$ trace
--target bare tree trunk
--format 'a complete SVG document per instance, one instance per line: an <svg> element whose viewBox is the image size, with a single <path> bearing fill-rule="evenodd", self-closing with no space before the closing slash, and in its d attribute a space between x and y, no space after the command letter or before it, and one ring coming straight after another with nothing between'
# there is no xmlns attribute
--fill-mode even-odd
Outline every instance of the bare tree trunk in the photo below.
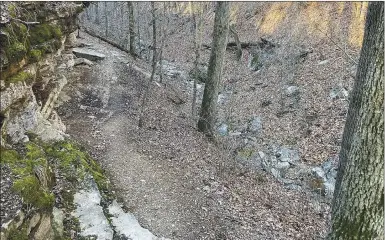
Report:
<svg viewBox="0 0 385 240"><path fill-rule="evenodd" d="M198 2L196 3L192 3L197 5L198 5L199 12L197 17L194 11L193 16L195 32L194 41L195 39L195 52L194 69L193 88L192 110L192 117L195 122L196 114L196 108L197 88L197 75L199 70L198 67L200 58L200 54L202 35L202 30L203 32L202 25L203 27L202 20L202 3Z"/></svg>
<svg viewBox="0 0 385 240"><path fill-rule="evenodd" d="M141 42L140 26L140 14L139 10L140 10L139 6L139 2L136 2L137 14L137 27L138 37L138 41L137 39L139 48L138 50L139 52L139 57L141 57L141 47L140 40Z"/></svg>
<svg viewBox="0 0 385 240"><path fill-rule="evenodd" d="M231 25L229 29L232 34L237 47L237 57L238 61L241 60L242 54L242 50L241 43L240 41L234 25Z"/></svg>
<svg viewBox="0 0 385 240"><path fill-rule="evenodd" d="M145 108L147 104L149 92L150 92L151 84L153 82L155 74L156 69L156 65L157 59L156 60L157 55L156 44L156 13L155 4L152 0L151 4L152 14L152 20L153 40L153 47L152 66L152 71L150 79L146 87L142 103L142 108L138 126L141 127L143 126Z"/></svg>
<svg viewBox="0 0 385 240"><path fill-rule="evenodd" d="M364 39L354 87L350 102L349 110L344 132L340 157L340 162L332 208L332 230L329 236L330 240L349 239L384 239L384 136L384 2L369 2Z"/></svg>
<svg viewBox="0 0 385 240"><path fill-rule="evenodd" d="M128 3L129 17L129 27L130 41L129 50L131 55L135 57L136 56L137 56L135 49L135 23L134 12L134 8L133 3L129 1Z"/></svg>
<svg viewBox="0 0 385 240"><path fill-rule="evenodd" d="M104 4L105 18L105 35L107 39L108 36L108 18L107 7L107 3L105 0Z"/></svg>
<svg viewBox="0 0 385 240"><path fill-rule="evenodd" d="M94 23L98 25L99 25L100 21L99 23L99 16L100 18L99 13L99 2L96 2L95 7L95 16Z"/></svg>
<svg viewBox="0 0 385 240"><path fill-rule="evenodd" d="M167 26L169 23L168 19L169 21L168 15L166 18L166 4L167 3L163 2L163 13L161 25L160 32L161 30L161 44L159 52L159 59L160 67L159 71L160 79L160 83L162 83L163 79L163 54L164 44L166 40L167 34ZM167 22L166 24L166 20L167 18Z"/></svg>
<svg viewBox="0 0 385 240"><path fill-rule="evenodd" d="M229 11L229 2L217 2L217 5L215 14L213 38L213 45L210 57L208 71L208 76L204 91L204 94L201 108L200 117L198 124L198 129L206 134L210 139L214 139L214 128L216 117L216 110L218 95L219 88L223 67L223 63L225 55L226 45L228 36L229 28L229 20L230 16Z"/></svg>

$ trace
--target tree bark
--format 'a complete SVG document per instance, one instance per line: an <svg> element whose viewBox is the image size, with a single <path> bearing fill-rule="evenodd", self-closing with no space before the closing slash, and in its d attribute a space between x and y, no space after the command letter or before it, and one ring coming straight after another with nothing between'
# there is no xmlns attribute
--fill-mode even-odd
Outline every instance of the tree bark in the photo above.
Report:
<svg viewBox="0 0 385 240"><path fill-rule="evenodd" d="M198 122L198 129L207 135L210 139L214 139L214 128L216 117L216 111L219 87L222 73L226 47L229 29L229 20L230 16L229 11L229 2L217 2L217 5L215 15L213 37L213 46L210 57L208 71L208 78L205 86L203 99L201 107L200 118Z"/></svg>
<svg viewBox="0 0 385 240"><path fill-rule="evenodd" d="M104 6L105 18L105 36L108 37L108 19L107 6L107 2L104 2Z"/></svg>
<svg viewBox="0 0 385 240"><path fill-rule="evenodd" d="M237 57L238 61L241 60L242 54L242 50L241 43L240 41L234 25L233 25L231 26L230 27L230 32L232 33L234 40L236 44L237 50Z"/></svg>
<svg viewBox="0 0 385 240"><path fill-rule="evenodd" d="M193 3L193 7L196 4L198 5L198 14L196 14L194 10L193 15L193 16L195 32L194 41L195 39L195 51L194 70L193 89L192 110L192 117L195 122L196 114L196 106L197 86L197 78L196 74L197 74L199 70L198 68L200 57L201 42L202 36L202 25L203 27L202 20L202 7L200 2L197 2L197 3Z"/></svg>
<svg viewBox="0 0 385 240"><path fill-rule="evenodd" d="M142 127L144 122L144 112L147 104L149 92L150 92L151 83L154 79L156 68L157 57L156 42L156 17L155 10L156 12L154 0L151 2L152 16L152 20L153 40L153 46L152 65L152 70L150 79L147 84L142 102L142 108L140 117L138 125L140 127Z"/></svg>
<svg viewBox="0 0 385 240"><path fill-rule="evenodd" d="M167 40L168 28L167 26L169 25L169 17L167 12L168 6L169 3L163 2L163 14L161 26L161 44L159 53L160 71L159 73L160 77L160 81L162 84L163 80L163 55L164 45Z"/></svg>
<svg viewBox="0 0 385 240"><path fill-rule="evenodd" d="M350 103L347 120L344 131L342 146L340 154L340 162L332 208L332 229L328 239L384 239L384 184L383 180L384 172L384 75L384 2L370 2L367 16L363 46L361 52L355 83Z"/></svg>
<svg viewBox="0 0 385 240"><path fill-rule="evenodd" d="M134 11L134 7L132 2L130 1L128 2L129 18L129 34L130 38L129 49L131 55L135 57L137 56L135 49L135 24Z"/></svg>
<svg viewBox="0 0 385 240"><path fill-rule="evenodd" d="M95 7L95 16L94 23L98 25L99 25L100 21L99 23L99 2L96 2Z"/></svg>

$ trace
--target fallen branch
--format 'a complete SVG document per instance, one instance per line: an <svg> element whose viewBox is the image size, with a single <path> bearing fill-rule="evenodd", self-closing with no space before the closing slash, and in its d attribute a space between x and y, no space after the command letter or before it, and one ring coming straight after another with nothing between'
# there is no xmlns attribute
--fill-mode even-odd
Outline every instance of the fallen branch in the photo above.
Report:
<svg viewBox="0 0 385 240"><path fill-rule="evenodd" d="M102 37L91 31L86 28L83 27L83 31L90 35L99 39L106 42L122 51L123 51L130 54L129 50L128 50L121 46L111 41L106 38ZM137 58L141 58L137 55L136 56Z"/></svg>
<svg viewBox="0 0 385 240"><path fill-rule="evenodd" d="M258 47L263 48L266 46L271 47L275 47L276 45L265 39L261 38L261 42L241 42L240 45L242 49L247 48L254 47ZM228 41L226 50L230 50L227 48L237 47L237 43L235 42L229 42ZM202 44L202 47L206 49L211 49L211 46L207 44Z"/></svg>
<svg viewBox="0 0 385 240"><path fill-rule="evenodd" d="M41 23L39 22L28 22L18 19L14 18L10 18L10 20L14 21L19 22L27 26L33 25L37 25Z"/></svg>
<svg viewBox="0 0 385 240"><path fill-rule="evenodd" d="M12 21L19 22L27 26L31 26L40 24L40 22L29 22L25 21L15 18L10 17L7 21L0 22L0 25L3 26L10 23Z"/></svg>

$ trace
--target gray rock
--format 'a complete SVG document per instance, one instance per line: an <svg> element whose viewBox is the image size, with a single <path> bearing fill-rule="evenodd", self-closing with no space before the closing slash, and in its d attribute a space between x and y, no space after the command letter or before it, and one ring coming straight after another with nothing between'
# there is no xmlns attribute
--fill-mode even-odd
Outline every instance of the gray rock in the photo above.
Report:
<svg viewBox="0 0 385 240"><path fill-rule="evenodd" d="M89 49L79 48L75 48L71 51L77 56L75 57L81 58L85 58L92 61L101 60L105 58L105 55L96 51Z"/></svg>
<svg viewBox="0 0 385 240"><path fill-rule="evenodd" d="M278 162L276 166L275 167L280 170L283 171L284 171L290 168L290 164L287 162Z"/></svg>
<svg viewBox="0 0 385 240"><path fill-rule="evenodd" d="M226 93L222 93L218 95L218 98L217 103L222 105L225 104L226 100L227 102L227 98L228 98Z"/></svg>
<svg viewBox="0 0 385 240"><path fill-rule="evenodd" d="M289 184L285 186L287 188L292 190L301 191L302 189L302 187L300 185L296 184Z"/></svg>
<svg viewBox="0 0 385 240"><path fill-rule="evenodd" d="M50 214L44 213L46 214L42 214L40 221L40 223L32 239L40 240L47 239L53 239L54 231L53 233L51 218Z"/></svg>
<svg viewBox="0 0 385 240"><path fill-rule="evenodd" d="M218 133L222 136L226 136L228 133L228 125L224 123L222 123L218 128Z"/></svg>
<svg viewBox="0 0 385 240"><path fill-rule="evenodd" d="M330 61L328 59L326 60L321 61L317 64L319 65L323 65L328 63Z"/></svg>
<svg viewBox="0 0 385 240"><path fill-rule="evenodd" d="M79 219L80 227L80 235L84 237L91 236L96 236L98 240L113 240L113 231L109 224L107 219L104 214L102 206L100 205L101 201L101 197L99 192L93 179L89 179L90 183L86 183L88 190L81 190L74 195L74 205L77 209L71 214Z"/></svg>
<svg viewBox="0 0 385 240"><path fill-rule="evenodd" d="M92 66L94 63L87 59L83 58L77 58L75 59L74 60L74 66L81 65L79 64L84 64L90 66Z"/></svg>
<svg viewBox="0 0 385 240"><path fill-rule="evenodd" d="M287 162L294 165L295 164L300 160L300 158L299 154L297 150L291 149L284 147L283 147L278 150L276 155L280 156L278 158L278 159L283 162Z"/></svg>
<svg viewBox="0 0 385 240"><path fill-rule="evenodd" d="M18 100L24 97L28 94L30 94L31 88L32 87L25 84L27 83L23 82L18 82L16 83L11 83L9 87L5 88L5 90L1 91L0 106L0 112L4 111L6 109L12 104L16 102Z"/></svg>
<svg viewBox="0 0 385 240"><path fill-rule="evenodd" d="M312 167L312 172L315 177L322 179L326 179L324 170L320 167L314 167L313 169Z"/></svg>
<svg viewBox="0 0 385 240"><path fill-rule="evenodd" d="M0 80L0 90L6 89L5 88L5 81L4 80Z"/></svg>
<svg viewBox="0 0 385 240"><path fill-rule="evenodd" d="M281 175L280 174L280 173L277 169L273 168L272 167L270 171L271 173L275 178L279 179Z"/></svg>
<svg viewBox="0 0 385 240"><path fill-rule="evenodd" d="M261 151L258 152L260 158L263 159L266 157L265 153Z"/></svg>
<svg viewBox="0 0 385 240"><path fill-rule="evenodd" d="M16 113L12 113L10 117L6 127L6 133L10 138L11 142L16 143L21 141L26 137L26 132L34 129L38 124L38 107L34 98L32 94L30 99L26 102L25 107L18 109Z"/></svg>
<svg viewBox="0 0 385 240"><path fill-rule="evenodd" d="M262 121L260 117L259 116L255 116L250 122L248 128L249 131L253 133L259 133L262 129Z"/></svg>
<svg viewBox="0 0 385 240"><path fill-rule="evenodd" d="M295 86L290 86L288 87L287 87L285 92L287 96L294 96L298 94L299 94L299 87Z"/></svg>
<svg viewBox="0 0 385 240"><path fill-rule="evenodd" d="M62 210L55 207L54 207L52 212L53 216L53 226L57 233L61 236L63 235L64 231L64 227L63 223L64 219L64 212Z"/></svg>
<svg viewBox="0 0 385 240"><path fill-rule="evenodd" d="M349 95L349 94L348 90L343 87L334 87L329 93L329 98L330 100L341 99L348 99Z"/></svg>
<svg viewBox="0 0 385 240"><path fill-rule="evenodd" d="M133 214L129 213L125 213L116 201L115 199L108 208L109 214L111 215L110 219L113 226L115 230L118 235L126 237L127 239L136 240L150 240L165 239L163 238L159 238L152 234L149 230L142 227L137 220Z"/></svg>
<svg viewBox="0 0 385 240"><path fill-rule="evenodd" d="M28 236L29 234L34 227L39 223L41 217L39 213L37 213L33 215L30 220L28 226L27 231Z"/></svg>

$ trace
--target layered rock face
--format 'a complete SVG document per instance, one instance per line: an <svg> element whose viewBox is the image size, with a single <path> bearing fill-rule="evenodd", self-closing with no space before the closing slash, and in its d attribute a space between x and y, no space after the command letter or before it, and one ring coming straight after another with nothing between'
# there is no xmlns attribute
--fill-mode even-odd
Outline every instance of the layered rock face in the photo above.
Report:
<svg viewBox="0 0 385 240"><path fill-rule="evenodd" d="M67 82L68 71L74 64L74 54L65 54L65 48L72 45L71 39L75 37L74 32L77 28L77 16L83 9L83 3L59 2L1 2L0 42L0 116L1 169L5 179L13 179L2 170L9 167L2 164L12 161L11 154L14 144L30 142L29 136L36 136L46 142L59 140L63 140L65 136L65 127L55 110L60 92ZM19 197L10 189L16 185L11 183L6 186L1 186L2 199L1 222L1 239L22 239L26 236L31 239L55 239L53 224L55 220L51 213L52 208L44 211L37 208L27 209L21 210L20 203L11 202L14 198L21 202L21 197ZM34 179L29 176L18 176L19 182L32 183L23 180ZM47 163L41 165L43 172L47 172L50 167ZM51 189L42 190L49 198ZM41 190L42 186L37 186L36 189ZM19 191L25 191L26 186ZM17 206L11 208L9 204ZM35 175L37 170L34 168Z"/></svg>
<svg viewBox="0 0 385 240"><path fill-rule="evenodd" d="M65 128L54 109L55 103L62 88L67 82L65 74L72 56L62 54L65 47L67 36L77 29L76 19L78 14L83 8L82 3L46 2L1 2L1 36L0 40L1 50L0 54L1 60L0 64L1 72L1 99L0 106L1 128L1 145L8 143L28 142L27 131L40 135L43 140L59 140L63 138Z"/></svg>

